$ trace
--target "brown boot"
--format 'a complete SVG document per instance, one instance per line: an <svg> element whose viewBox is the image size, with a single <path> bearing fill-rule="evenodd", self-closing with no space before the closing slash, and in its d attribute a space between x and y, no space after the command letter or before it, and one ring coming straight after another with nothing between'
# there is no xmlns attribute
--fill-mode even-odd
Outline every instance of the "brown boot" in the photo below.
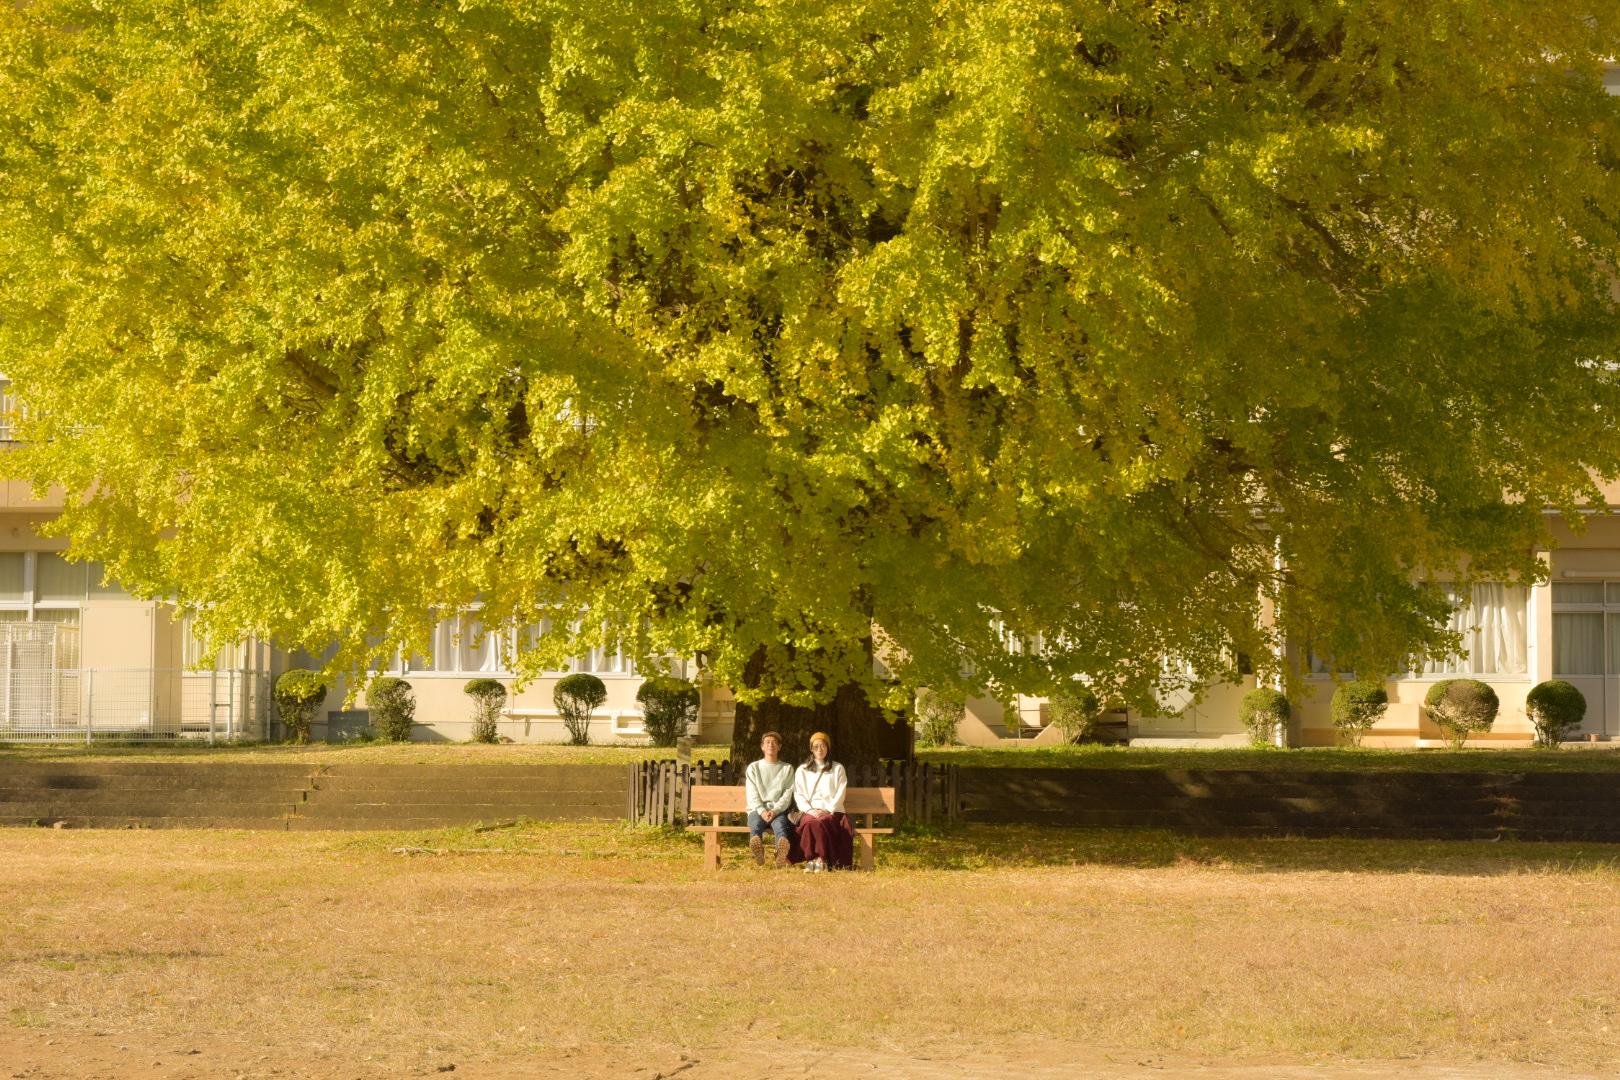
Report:
<svg viewBox="0 0 1620 1080"><path fill-rule="evenodd" d="M757 835L750 836L749 846L753 859L756 865L763 866L765 862L765 856L763 840L761 836Z"/></svg>
<svg viewBox="0 0 1620 1080"><path fill-rule="evenodd" d="M776 842L774 866L779 870L789 865L790 841L786 838L778 838Z"/></svg>

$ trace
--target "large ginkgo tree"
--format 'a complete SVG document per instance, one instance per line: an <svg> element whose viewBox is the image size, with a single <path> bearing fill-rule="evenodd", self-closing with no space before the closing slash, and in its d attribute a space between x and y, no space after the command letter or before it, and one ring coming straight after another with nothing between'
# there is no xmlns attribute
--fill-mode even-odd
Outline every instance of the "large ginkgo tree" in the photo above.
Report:
<svg viewBox="0 0 1620 1080"><path fill-rule="evenodd" d="M315 2L30 0L0 5L0 365L25 402L24 446L6 464L70 497L56 528L140 594L177 597L217 640L252 633L315 650L338 642L334 672L424 644L436 619L480 604L482 625L524 627L513 667L530 676L590 646L696 659L740 697L738 742L762 726L832 729L839 757L869 758L882 713L919 687L1041 692L1077 674L1120 700L1147 702L1167 684L1230 676L1243 656L1273 675L1287 634L1359 672L1389 671L1454 646L1441 579L1533 577L1550 507L1572 510L1597 498L1592 478L1620 471L1620 321L1615 300L1620 169L1620 100L1603 93L1604 58L1620 55L1620 10L1613 3L997 0Z"/></svg>

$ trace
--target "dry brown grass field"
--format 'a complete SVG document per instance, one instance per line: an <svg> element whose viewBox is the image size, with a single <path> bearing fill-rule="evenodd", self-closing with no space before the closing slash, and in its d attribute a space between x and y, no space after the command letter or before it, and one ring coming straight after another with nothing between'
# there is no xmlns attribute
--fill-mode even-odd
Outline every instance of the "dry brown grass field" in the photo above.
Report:
<svg viewBox="0 0 1620 1080"><path fill-rule="evenodd" d="M1609 1075L1620 1060L1619 850L1595 845L1188 839L1159 834L986 827L904 835L881 847L875 875L814 875L753 869L734 846L721 873L702 872L694 838L621 825L530 825L499 829L389 834L0 830L0 1077L379 1077L396 1075L710 1077L1408 1076Z"/></svg>

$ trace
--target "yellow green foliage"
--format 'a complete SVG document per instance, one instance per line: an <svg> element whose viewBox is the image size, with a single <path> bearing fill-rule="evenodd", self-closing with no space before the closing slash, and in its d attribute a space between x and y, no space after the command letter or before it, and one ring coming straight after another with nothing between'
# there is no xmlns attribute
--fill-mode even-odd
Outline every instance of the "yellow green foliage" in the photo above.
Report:
<svg viewBox="0 0 1620 1080"><path fill-rule="evenodd" d="M1620 55L1620 11L1536 0L1309 5L1283 0L1172 5L986 0L757 4L472 0L458 5L39 0L0 6L0 361L27 401L30 446L7 464L73 500L57 528L136 590L197 605L209 640L255 632L316 649L341 641L333 671L426 643L434 618L482 600L485 625L550 623L517 661L531 675L593 645L698 657L729 681L803 702L855 677L900 706L917 685L1036 691L1080 671L1111 697L1142 700L1167 671L1219 674L1243 651L1270 672L1256 606L1268 600L1345 667L1374 672L1449 646L1436 574L1532 575L1544 504L1573 509L1619 466L1614 298L1620 104L1600 89L1602 57ZM875 684L864 644L876 623L901 687ZM1043 638L1047 651L1008 649L1008 638Z"/></svg>

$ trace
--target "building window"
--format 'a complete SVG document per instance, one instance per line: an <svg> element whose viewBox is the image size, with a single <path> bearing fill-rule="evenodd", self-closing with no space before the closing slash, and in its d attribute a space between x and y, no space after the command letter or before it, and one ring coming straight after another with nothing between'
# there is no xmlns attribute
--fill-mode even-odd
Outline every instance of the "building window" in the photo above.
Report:
<svg viewBox="0 0 1620 1080"><path fill-rule="evenodd" d="M23 603L28 601L26 574L26 556L22 553L0 553L0 602Z"/></svg>
<svg viewBox="0 0 1620 1080"><path fill-rule="evenodd" d="M412 656L408 666L411 673L480 674L499 674L505 671L503 634L486 632L476 612L469 612L442 619L435 628L429 656Z"/></svg>
<svg viewBox="0 0 1620 1080"><path fill-rule="evenodd" d="M0 443L18 442L16 433L17 423L20 417L20 409L10 380L3 375L0 375Z"/></svg>
<svg viewBox="0 0 1620 1080"><path fill-rule="evenodd" d="M536 638L552 629L549 621L516 629L486 629L476 609L437 621L426 654L398 655L380 669L411 676L438 675L461 676L482 675L511 677L510 661L520 647L532 647ZM620 648L610 649L596 648L581 656L568 658L560 669L544 671L543 676L554 677L580 672L612 677L639 677L637 667L629 654ZM294 661L300 665L320 669L336 654L336 644L317 655L299 652ZM671 660L668 668L679 677L686 678L689 667L687 661Z"/></svg>
<svg viewBox="0 0 1620 1080"><path fill-rule="evenodd" d="M1528 674L1528 587L1483 581L1474 585L1467 606L1454 586L1446 587L1454 606L1447 628L1462 635L1462 653L1439 661L1429 661L1420 674L1427 676L1524 676Z"/></svg>
<svg viewBox="0 0 1620 1080"><path fill-rule="evenodd" d="M35 557L35 593L37 602L82 602L88 594L88 568L86 564L71 562L61 555L52 553L37 553Z"/></svg>
<svg viewBox="0 0 1620 1080"><path fill-rule="evenodd" d="M1553 615L1553 675L1561 677L1620 676L1620 581L1584 581L1580 582L1556 582L1552 585Z"/></svg>
<svg viewBox="0 0 1620 1080"><path fill-rule="evenodd" d="M122 589L106 581L99 563L72 563L56 552L0 552L0 622L48 622L77 627L82 623L82 609L87 600L126 597ZM60 638L65 644L57 662L63 667L76 667L80 661L77 634L65 634Z"/></svg>

